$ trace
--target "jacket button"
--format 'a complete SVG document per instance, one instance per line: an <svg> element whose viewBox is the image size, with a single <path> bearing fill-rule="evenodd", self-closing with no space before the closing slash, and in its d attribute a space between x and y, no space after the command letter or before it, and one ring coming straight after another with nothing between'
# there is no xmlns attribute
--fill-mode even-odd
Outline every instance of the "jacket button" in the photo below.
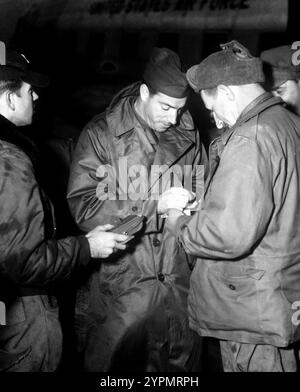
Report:
<svg viewBox="0 0 300 392"><path fill-rule="evenodd" d="M230 283L229 288L232 290L236 290L236 286L235 286L231 284Z"/></svg>
<svg viewBox="0 0 300 392"><path fill-rule="evenodd" d="M159 281L163 282L165 278L164 274L163 273L159 273L158 276Z"/></svg>
<svg viewBox="0 0 300 392"><path fill-rule="evenodd" d="M153 242L153 246L156 247L160 246L161 243L159 239L154 239Z"/></svg>
<svg viewBox="0 0 300 392"><path fill-rule="evenodd" d="M137 206L133 206L132 209L133 212L135 212L139 209L138 208Z"/></svg>

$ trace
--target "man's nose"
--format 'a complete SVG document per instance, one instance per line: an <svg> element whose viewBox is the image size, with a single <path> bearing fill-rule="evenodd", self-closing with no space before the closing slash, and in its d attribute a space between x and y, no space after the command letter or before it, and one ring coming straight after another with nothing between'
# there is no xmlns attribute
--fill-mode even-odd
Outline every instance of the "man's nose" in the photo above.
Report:
<svg viewBox="0 0 300 392"><path fill-rule="evenodd" d="M177 110L170 110L169 113L169 120L170 124L175 125L177 121Z"/></svg>
<svg viewBox="0 0 300 392"><path fill-rule="evenodd" d="M223 121L219 119L217 115L213 112L213 116L215 121L215 123L218 129L222 129L224 126L225 125Z"/></svg>
<svg viewBox="0 0 300 392"><path fill-rule="evenodd" d="M35 101L39 98L38 94L34 91L33 92L33 96L32 94L33 100L34 101Z"/></svg>

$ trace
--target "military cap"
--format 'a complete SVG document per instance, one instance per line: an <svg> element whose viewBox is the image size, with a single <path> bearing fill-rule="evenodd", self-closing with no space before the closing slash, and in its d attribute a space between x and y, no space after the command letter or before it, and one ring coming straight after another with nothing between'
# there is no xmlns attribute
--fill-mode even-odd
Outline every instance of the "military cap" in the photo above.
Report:
<svg viewBox="0 0 300 392"><path fill-rule="evenodd" d="M154 48L146 65L143 76L145 83L155 90L174 98L182 98L187 96L189 91L189 86L185 75L185 71L178 55L168 48Z"/></svg>
<svg viewBox="0 0 300 392"><path fill-rule="evenodd" d="M6 50L5 44L0 40L0 81L19 79L33 86L38 87L44 87L49 84L49 80L47 76L34 72L30 68L30 64L27 58L23 55L11 50Z"/></svg>
<svg viewBox="0 0 300 392"><path fill-rule="evenodd" d="M292 60L294 52L290 45L286 45L266 50L261 53L260 57L263 62L266 78L271 87L273 88L277 87L283 83L288 80L300 79L300 65L294 64Z"/></svg>
<svg viewBox="0 0 300 392"><path fill-rule="evenodd" d="M225 44L220 44L221 50L210 55L199 64L195 65L188 69L187 74L187 79L191 87L197 92L201 90L214 88L221 84L226 85L240 85L263 82L264 78L262 63L260 59L251 55L248 49L237 41L234 40Z"/></svg>

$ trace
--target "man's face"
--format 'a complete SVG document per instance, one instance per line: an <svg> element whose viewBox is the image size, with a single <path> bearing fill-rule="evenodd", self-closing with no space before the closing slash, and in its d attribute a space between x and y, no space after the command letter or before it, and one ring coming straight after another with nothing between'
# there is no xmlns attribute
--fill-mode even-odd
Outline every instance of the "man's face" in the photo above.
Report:
<svg viewBox="0 0 300 392"><path fill-rule="evenodd" d="M147 124L153 129L159 132L163 132L167 130L171 125L175 125L178 121L178 117L186 103L187 98L174 98L166 95L162 93L158 93L153 95L149 95L143 102L143 117Z"/></svg>
<svg viewBox="0 0 300 392"><path fill-rule="evenodd" d="M227 102L226 97L222 99L217 89L212 90L214 91L202 90L200 94L205 106L211 113L215 121L217 128L220 129L226 126L230 126L234 125L234 121L231 118L229 108L230 110L229 102Z"/></svg>
<svg viewBox="0 0 300 392"><path fill-rule="evenodd" d="M34 92L31 86L27 82L23 82L21 89L15 94L15 101L14 99L15 104L14 121L15 125L20 126L30 125L32 123L32 119L34 110L34 101L38 100L38 95Z"/></svg>
<svg viewBox="0 0 300 392"><path fill-rule="evenodd" d="M278 87L273 90L272 91L273 95L281 97L284 102L285 102L292 107L296 107L300 105L300 81L290 80L288 80L282 84Z"/></svg>

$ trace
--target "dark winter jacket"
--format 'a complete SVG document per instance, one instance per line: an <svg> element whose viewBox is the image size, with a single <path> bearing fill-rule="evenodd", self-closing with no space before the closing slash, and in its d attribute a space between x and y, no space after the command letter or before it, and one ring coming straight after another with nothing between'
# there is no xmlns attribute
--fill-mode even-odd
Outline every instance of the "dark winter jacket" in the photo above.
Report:
<svg viewBox="0 0 300 392"><path fill-rule="evenodd" d="M201 210L190 219L179 218L176 229L177 239L187 253L197 257L191 280L189 303L190 326L202 336L210 336L244 343L265 344L284 347L299 339L300 331L298 318L300 291L300 118L283 108L281 100L265 93L252 102L242 113L234 126L213 142L210 147L210 153L212 165L211 178Z"/></svg>
<svg viewBox="0 0 300 392"><path fill-rule="evenodd" d="M70 237L57 241L55 237L55 224L51 204L41 187L38 181L40 177L37 153L31 141L21 133L20 129L0 115L0 299L6 306L6 325L0 325L0 366L1 370L22 371L54 371L60 361L61 347L61 334L55 297L49 295L49 290L53 289L54 285L70 277L73 272L80 266L86 265L89 260L89 246L86 237Z"/></svg>
<svg viewBox="0 0 300 392"><path fill-rule="evenodd" d="M167 170L177 164L182 170L185 165L190 165L194 180L198 177L198 185L202 186L200 175L196 177L196 165L206 164L206 155L190 116L186 112L179 125L160 134L157 150L142 140L145 132L133 111L133 105L139 90L139 84L135 84L123 90L105 112L95 117L86 127L80 137L76 148L69 181L68 198L72 214L81 229L87 231L96 224L105 223L117 224L123 218L131 214L143 214L147 219L144 231L133 240L126 251L116 255L114 259L102 263L89 279L78 295L78 329L82 334L82 348L85 352L85 368L90 371L104 371L118 369L163 371L180 370L185 371L198 369L200 346L198 340L188 327L187 314L187 298L190 274L190 267L188 258L172 237L163 229L163 220L156 215L157 201L138 196L135 198L108 200L108 196L115 186L121 184L130 191L133 182L139 179L130 169L137 165L142 165L148 170L153 165L164 165L163 174L160 180L149 180L148 192L160 183L166 187L171 185L166 178ZM124 166L120 167L120 159L129 171L124 173ZM122 189L122 198L126 198L126 190ZM108 173L103 173L108 166Z"/></svg>

